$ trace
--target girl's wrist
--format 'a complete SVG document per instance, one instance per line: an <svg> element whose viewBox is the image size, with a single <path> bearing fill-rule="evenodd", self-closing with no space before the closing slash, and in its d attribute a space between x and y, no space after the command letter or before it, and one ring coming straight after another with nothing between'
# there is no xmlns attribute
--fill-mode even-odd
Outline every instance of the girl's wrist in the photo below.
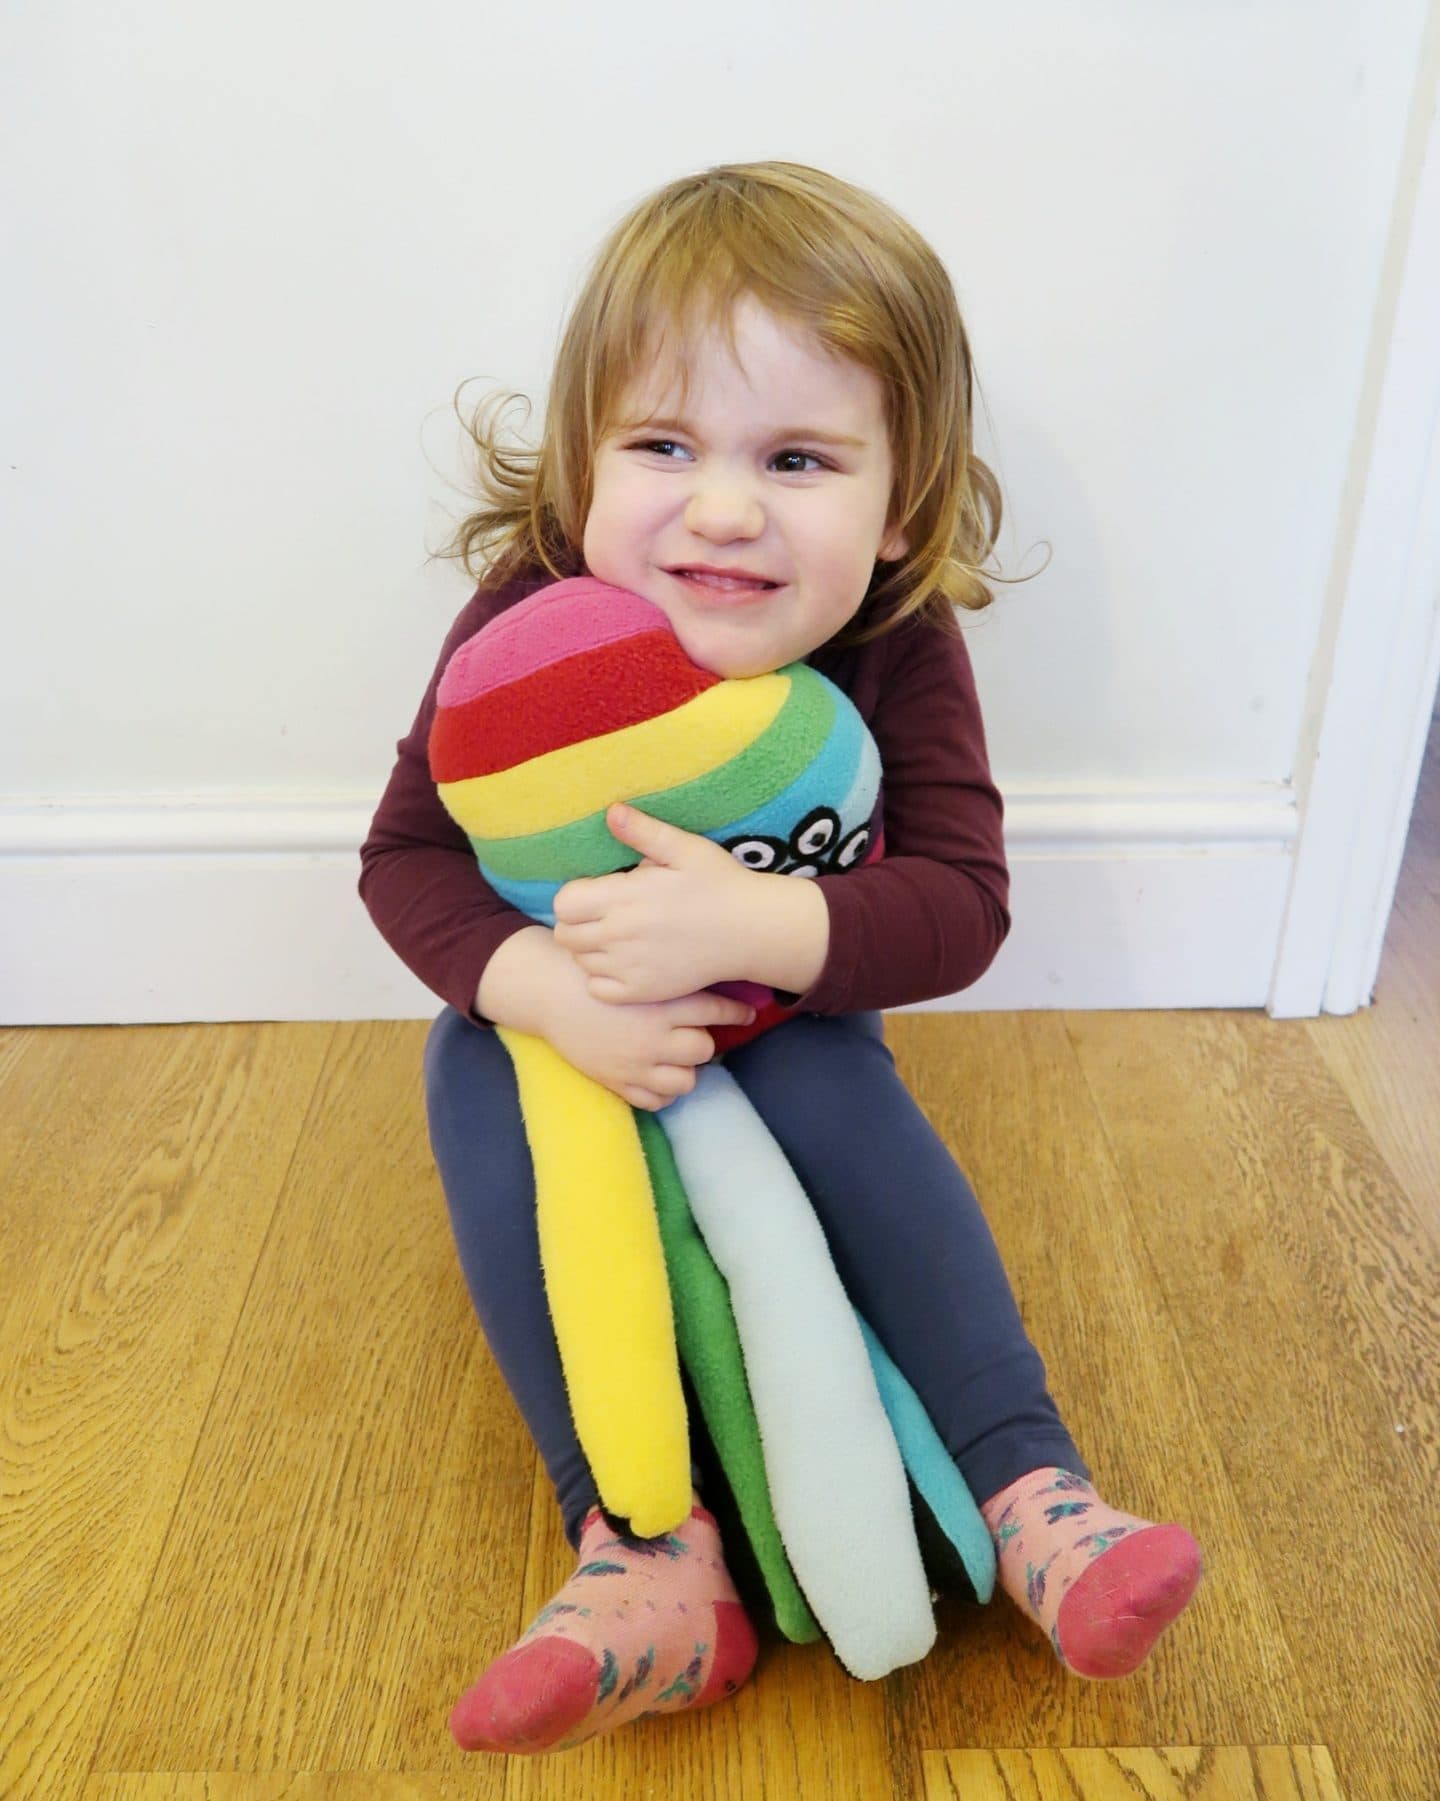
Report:
<svg viewBox="0 0 1440 1801"><path fill-rule="evenodd" d="M563 992L574 988L573 961L554 941L552 930L539 924L521 929L500 944L487 963L477 988L474 1011L492 1024L548 1038L557 1005L563 1003Z"/></svg>
<svg viewBox="0 0 1440 1801"><path fill-rule="evenodd" d="M788 993L803 994L813 986L823 969L828 956L830 930L829 911L823 892L811 878L752 873L754 899L745 930L745 979Z"/></svg>

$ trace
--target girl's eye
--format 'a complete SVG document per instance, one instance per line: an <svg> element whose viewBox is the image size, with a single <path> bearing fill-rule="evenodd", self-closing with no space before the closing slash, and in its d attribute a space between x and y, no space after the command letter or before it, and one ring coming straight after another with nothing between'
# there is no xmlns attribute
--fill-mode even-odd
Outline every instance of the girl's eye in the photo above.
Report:
<svg viewBox="0 0 1440 1801"><path fill-rule="evenodd" d="M828 466L820 458L811 453L801 451L797 449L788 449L776 453L776 460L795 458L807 460L818 467ZM803 470L787 470L786 473L807 473Z"/></svg>
<svg viewBox="0 0 1440 1801"><path fill-rule="evenodd" d="M683 449L675 440L642 440L630 444L626 448L658 454L672 460L667 453ZM824 460L814 454L796 449L786 449L774 454L774 462L790 459L800 459L821 468L829 466ZM781 473L809 473L804 469L786 469Z"/></svg>

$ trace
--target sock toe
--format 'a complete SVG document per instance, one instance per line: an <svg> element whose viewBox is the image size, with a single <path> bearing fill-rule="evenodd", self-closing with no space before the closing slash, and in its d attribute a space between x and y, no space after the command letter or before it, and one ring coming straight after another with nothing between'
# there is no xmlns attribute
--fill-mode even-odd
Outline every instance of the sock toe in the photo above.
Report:
<svg viewBox="0 0 1440 1801"><path fill-rule="evenodd" d="M693 1704L703 1708L726 1698L741 1688L751 1673L758 1653L757 1633L739 1601L717 1601L713 1606L716 1635L714 1661L705 1684Z"/></svg>
<svg viewBox="0 0 1440 1801"><path fill-rule="evenodd" d="M1117 1542L1076 1579L1063 1598L1055 1626L1056 1646L1067 1665L1079 1675L1096 1679L1128 1676L1142 1663L1157 1639L1190 1602L1203 1572L1203 1558L1198 1543L1179 1525L1152 1526Z"/></svg>
<svg viewBox="0 0 1440 1801"><path fill-rule="evenodd" d="M524 1754L546 1750L566 1735L589 1712L595 1702L599 1665L593 1654L580 1645L559 1637L547 1637L516 1647L497 1660L454 1706L449 1726L456 1743L466 1751L487 1750Z"/></svg>

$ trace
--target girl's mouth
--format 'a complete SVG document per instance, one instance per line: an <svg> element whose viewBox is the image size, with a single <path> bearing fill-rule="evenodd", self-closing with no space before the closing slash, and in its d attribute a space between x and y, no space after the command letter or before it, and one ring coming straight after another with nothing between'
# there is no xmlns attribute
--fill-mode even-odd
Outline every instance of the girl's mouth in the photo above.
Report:
<svg viewBox="0 0 1440 1801"><path fill-rule="evenodd" d="M777 591L781 584L749 578L732 578L686 569L678 569L668 572L691 591L702 594L711 599L735 601L761 597Z"/></svg>

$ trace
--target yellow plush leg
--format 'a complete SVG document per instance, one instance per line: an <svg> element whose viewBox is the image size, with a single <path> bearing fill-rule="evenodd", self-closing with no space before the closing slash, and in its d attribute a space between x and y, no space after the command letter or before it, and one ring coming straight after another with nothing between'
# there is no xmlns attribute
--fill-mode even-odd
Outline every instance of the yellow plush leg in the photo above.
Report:
<svg viewBox="0 0 1440 1801"><path fill-rule="evenodd" d="M632 1532L648 1538L671 1530L687 1517L692 1503L687 1414L680 1379L669 1287L648 1171L631 1108L623 1100L566 1062L544 1039L502 1028L499 1034L514 1063L534 1169L539 1242L547 1295L576 1430L606 1509L629 1520Z"/></svg>

